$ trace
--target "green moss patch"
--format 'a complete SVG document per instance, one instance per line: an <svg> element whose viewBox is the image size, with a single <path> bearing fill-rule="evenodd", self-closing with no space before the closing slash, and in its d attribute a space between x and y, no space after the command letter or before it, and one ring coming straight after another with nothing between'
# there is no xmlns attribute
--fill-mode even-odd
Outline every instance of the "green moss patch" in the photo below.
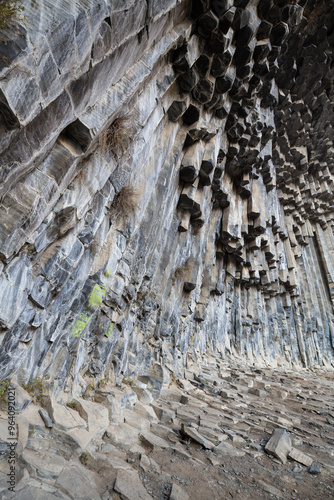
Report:
<svg viewBox="0 0 334 500"><path fill-rule="evenodd" d="M111 335L113 331L114 327L114 323L112 322L111 322L105 334L106 337L109 338L110 338Z"/></svg>
<svg viewBox="0 0 334 500"><path fill-rule="evenodd" d="M110 268L109 268L105 271L105 275L108 279L110 277L112 273L112 269Z"/></svg>
<svg viewBox="0 0 334 500"><path fill-rule="evenodd" d="M84 311L79 314L79 315L72 329L72 335L75 337L80 337L81 334L87 325L89 321L90 317L90 313L88 311Z"/></svg>
<svg viewBox="0 0 334 500"><path fill-rule="evenodd" d="M89 299L89 305L88 303L89 308L94 310L95 309L100 306L106 294L106 286L101 286L97 284L96 284L93 289Z"/></svg>

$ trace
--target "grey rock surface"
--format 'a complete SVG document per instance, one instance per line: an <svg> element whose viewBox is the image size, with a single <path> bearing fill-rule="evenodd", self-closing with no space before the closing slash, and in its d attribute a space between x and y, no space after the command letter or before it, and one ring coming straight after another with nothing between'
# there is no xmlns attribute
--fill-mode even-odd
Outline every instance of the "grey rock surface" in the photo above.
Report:
<svg viewBox="0 0 334 500"><path fill-rule="evenodd" d="M173 482L171 493L169 498L171 499L169 500L188 500L189 496L187 494L181 487L174 483Z"/></svg>
<svg viewBox="0 0 334 500"><path fill-rule="evenodd" d="M285 464L287 462L287 458L292 451L292 447L291 440L285 429L280 428L276 428L271 437L265 447L266 452L281 460Z"/></svg>
<svg viewBox="0 0 334 500"><path fill-rule="evenodd" d="M298 462L306 466L311 466L313 461L313 459L305 454L294 448L291 448L293 449L289 452L288 457L289 458Z"/></svg>
<svg viewBox="0 0 334 500"><path fill-rule="evenodd" d="M152 498L146 491L139 478L137 473L133 471L120 471L117 473L117 477L114 488L116 492L120 494L124 499L129 500L149 500Z"/></svg>
<svg viewBox="0 0 334 500"><path fill-rule="evenodd" d="M188 359L200 363L208 348L218 357L239 357L253 364L292 367L333 367L334 359L333 123L331 110L334 97L332 58L332 5L323 3L314 22L311 0L267 10L268 2L216 2L161 0L81 2L36 2L24 0L26 24L16 23L16 30L3 30L4 42L0 44L0 379L17 374L24 381L40 376L50 380L54 394L65 390L80 398L90 386L109 380L118 385L124 380L139 380L141 398L147 389L155 401L166 392L171 374L183 379ZM120 401L113 397L108 408L117 422L117 411L129 402L123 394ZM264 388L250 388L259 399L267 397Z"/></svg>

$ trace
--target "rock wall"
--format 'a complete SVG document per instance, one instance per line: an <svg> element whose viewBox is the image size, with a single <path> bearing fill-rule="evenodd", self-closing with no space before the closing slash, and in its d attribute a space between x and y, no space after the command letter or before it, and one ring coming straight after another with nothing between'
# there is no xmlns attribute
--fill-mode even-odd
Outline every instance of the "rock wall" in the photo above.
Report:
<svg viewBox="0 0 334 500"><path fill-rule="evenodd" d="M1 33L6 42L0 45L0 220L0 297L1 379L15 372L24 380L40 375L52 381L56 390L63 389L82 394L88 382L109 377L117 383L124 377L138 376L159 391L171 372L182 375L190 358L200 361L207 349L219 357L246 357L250 363L297 366L334 365L333 295L334 291L333 198L333 86L334 8L325 1L237 0L100 0L55 0L24 0L26 24Z"/></svg>

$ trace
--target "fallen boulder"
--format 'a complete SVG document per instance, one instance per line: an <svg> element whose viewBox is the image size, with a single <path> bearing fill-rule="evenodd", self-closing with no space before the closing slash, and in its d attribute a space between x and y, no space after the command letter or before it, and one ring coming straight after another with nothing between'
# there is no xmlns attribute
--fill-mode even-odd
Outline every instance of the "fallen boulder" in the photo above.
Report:
<svg viewBox="0 0 334 500"><path fill-rule="evenodd" d="M265 451L269 454L281 460L284 465L287 461L287 458L292 449L291 439L290 438L285 430L280 428L274 430L272 435L265 447Z"/></svg>

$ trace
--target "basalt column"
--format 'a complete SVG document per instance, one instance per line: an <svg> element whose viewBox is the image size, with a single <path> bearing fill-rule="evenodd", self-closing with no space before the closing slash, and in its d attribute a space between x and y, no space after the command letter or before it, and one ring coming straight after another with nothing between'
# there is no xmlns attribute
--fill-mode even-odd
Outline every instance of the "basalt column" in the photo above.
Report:
<svg viewBox="0 0 334 500"><path fill-rule="evenodd" d="M13 23L13 29L3 30L0 48L0 373L2 379L16 372L25 380L42 375L58 388L82 393L89 382L109 377L117 383L125 377L136 377L159 393L171 372L182 375L190 357L200 361L207 350L220 357L241 356L253 363L296 366L333 365L334 359L334 203L333 199L334 9L330 2L307 0L284 2L280 0L178 0L77 1L24 0L26 23Z"/></svg>

